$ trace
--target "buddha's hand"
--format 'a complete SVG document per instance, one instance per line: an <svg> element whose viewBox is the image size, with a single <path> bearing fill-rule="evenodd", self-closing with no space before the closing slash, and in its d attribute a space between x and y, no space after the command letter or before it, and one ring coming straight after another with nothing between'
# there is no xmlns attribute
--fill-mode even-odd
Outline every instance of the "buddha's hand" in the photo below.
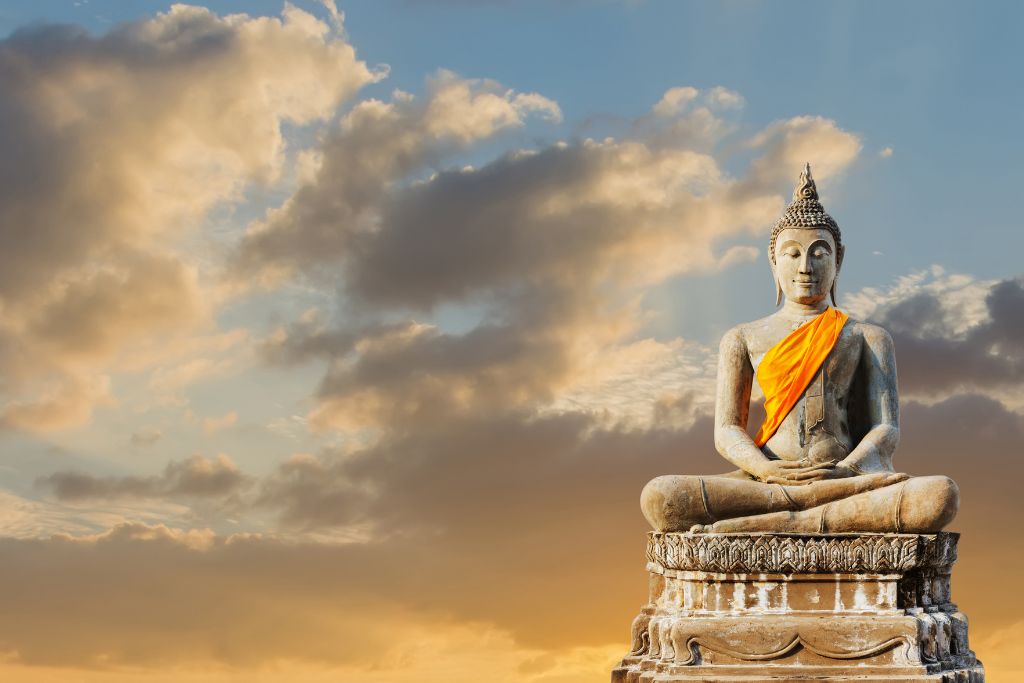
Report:
<svg viewBox="0 0 1024 683"><path fill-rule="evenodd" d="M823 479L828 477L828 470L835 468L831 463L823 463L811 465L801 461L767 460L756 465L750 473L762 482L773 484L792 485L802 485Z"/></svg>

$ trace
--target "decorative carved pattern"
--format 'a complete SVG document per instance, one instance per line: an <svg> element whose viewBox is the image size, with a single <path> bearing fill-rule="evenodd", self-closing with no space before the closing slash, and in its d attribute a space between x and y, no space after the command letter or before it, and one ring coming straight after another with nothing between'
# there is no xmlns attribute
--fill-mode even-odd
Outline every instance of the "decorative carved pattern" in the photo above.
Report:
<svg viewBox="0 0 1024 683"><path fill-rule="evenodd" d="M761 652L742 651L716 640L700 636L692 636L686 639L684 646L676 649L685 651L686 655L677 654L676 663L686 666L691 666L699 662L700 648L719 653L744 661L768 661L783 658L792 654L802 647L820 656L836 660L849 660L862 659L876 655L901 645L910 648L912 644L909 639L903 636L893 637L870 646L848 650L837 649L826 646L813 644L801 635L796 634L789 643L780 648Z"/></svg>
<svg viewBox="0 0 1024 683"><path fill-rule="evenodd" d="M958 534L946 532L926 535L896 534L805 534L701 534L650 532L647 550L647 558L653 572L669 570L721 573L892 573L927 567L947 567L955 562Z"/></svg>

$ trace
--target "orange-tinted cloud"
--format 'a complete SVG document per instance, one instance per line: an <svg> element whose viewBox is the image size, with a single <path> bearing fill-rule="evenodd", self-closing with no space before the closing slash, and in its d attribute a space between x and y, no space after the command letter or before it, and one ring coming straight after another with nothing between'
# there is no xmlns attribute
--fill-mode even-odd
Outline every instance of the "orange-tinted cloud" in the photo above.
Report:
<svg viewBox="0 0 1024 683"><path fill-rule="evenodd" d="M96 386L119 352L137 343L164 338L167 344L209 318L216 299L193 255L182 251L212 206L239 199L247 183L272 181L281 174L284 151L283 124L304 124L331 116L339 104L380 76L355 57L354 49L329 26L289 4L280 17L218 16L205 8L176 5L166 13L121 26L99 37L74 27L45 25L18 30L0 43L0 192L0 301L5 312L0 330L0 367L5 378L3 393L11 402L4 423L22 428L43 430L86 421L103 392L79 390L75 406L55 405L43 395L47 383L76 387Z"/></svg>

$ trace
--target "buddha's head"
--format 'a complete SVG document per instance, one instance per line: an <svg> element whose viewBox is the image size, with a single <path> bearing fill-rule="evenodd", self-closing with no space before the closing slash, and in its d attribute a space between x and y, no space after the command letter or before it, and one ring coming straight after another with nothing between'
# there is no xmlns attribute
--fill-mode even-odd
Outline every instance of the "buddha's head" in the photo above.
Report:
<svg viewBox="0 0 1024 683"><path fill-rule="evenodd" d="M839 226L821 205L808 163L801 175L791 203L772 229L769 254L776 286L777 304L781 303L784 294L787 299L803 304L816 304L830 297L835 304L835 284L842 262L844 253Z"/></svg>

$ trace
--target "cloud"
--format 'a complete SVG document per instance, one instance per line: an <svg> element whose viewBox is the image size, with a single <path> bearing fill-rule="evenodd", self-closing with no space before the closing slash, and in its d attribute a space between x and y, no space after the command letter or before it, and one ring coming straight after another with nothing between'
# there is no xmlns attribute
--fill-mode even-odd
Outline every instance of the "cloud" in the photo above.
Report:
<svg viewBox="0 0 1024 683"><path fill-rule="evenodd" d="M94 500L112 500L122 498L225 498L240 491L247 483L248 479L228 456L221 454L214 459L196 455L181 461L170 462L162 474L155 476L99 477L79 472L58 472L38 479L36 485L42 488L51 490L58 500L65 501Z"/></svg>
<svg viewBox="0 0 1024 683"><path fill-rule="evenodd" d="M283 205L250 227L234 258L235 274L247 278L257 274L272 281L299 270L306 272L336 261L348 252L354 234L372 227L382 204L400 181L474 142L486 139L501 131L522 126L527 116L537 114L556 121L561 115L556 103L536 93L517 93L489 80L464 79L444 70L428 81L425 100L397 90L390 103L372 99L359 102L327 137L318 153L319 170Z"/></svg>
<svg viewBox="0 0 1024 683"><path fill-rule="evenodd" d="M639 576L645 527L636 502L642 485L656 474L675 471L718 473L732 468L712 452L710 419L702 417L688 431L671 428L641 430L602 427L596 417L577 412L533 418L522 413L448 420L408 434L390 433L373 446L354 452L328 452L291 461L262 483L260 505L280 510L283 527L299 531L367 525L373 548L398 550L419 570L391 594L419 610L443 609L463 620L484 620L501 626L527 647L556 647L570 630L576 644L600 644L616 640L640 597L635 583L613 577ZM465 575L455 584L444 577L469 563L489 568L478 575ZM539 607L545 604L576 605L589 616L582 622L576 607L552 613ZM363 592L380 590L377 580L352 578ZM482 602L477 597L497 582L506 589ZM599 590L606 598L596 603L588 596ZM524 595L534 607L524 609Z"/></svg>
<svg viewBox="0 0 1024 683"><path fill-rule="evenodd" d="M583 679L611 665L611 649L567 647L555 652L524 648L503 632L484 623L457 623L439 611L415 612L378 597L357 593L346 577L371 572L397 581L403 573L401 554L385 553L368 561L348 547L296 544L254 535L218 536L205 529L181 530L159 525L123 524L97 535L29 540L0 539L0 554L14 559L0 567L0 595L9 608L0 619L0 643L8 653L4 666L81 668L81 678L135 674L172 668L186 681L200 669L227 665L251 680L280 680L282 665L291 674L299 670L321 675L327 667L335 678L387 682L421 680L427 672L455 681L471 681L485 663L495 671L492 681L522 682L521 663L531 660L533 669Z"/></svg>
<svg viewBox="0 0 1024 683"><path fill-rule="evenodd" d="M709 474L733 469L713 450L711 418L693 414L693 398L682 393L659 406L662 428L605 427L597 416L574 412L540 417L517 414L448 421L408 434L392 433L364 450L297 457L261 483L261 505L280 508L285 529L305 530L368 525L373 547L401 549L420 571L403 589L402 600L425 609L442 606L465 619L490 621L509 631L522 643L545 648L564 641L568 629L580 644L608 642L641 601L638 585L644 527L636 501L643 484L655 475L671 473ZM947 474L959 482L964 504L954 527L974 549L983 546L999 533L990 520L1017 517L1021 512L1017 484L1022 469L1007 454L1024 435L1024 417L983 396L964 395L933 405L904 401L903 437L896 459L897 469L916 475ZM978 621L1000 612L997 589L979 579L996 548L979 555L963 554L955 583L959 602ZM469 564L489 567L480 577L464 576L456 587L443 578ZM498 595L481 602L477 593L496 581L507 588L508 599ZM582 625L575 608L553 615L544 605L584 605L588 625ZM674 427L668 418L674 410L689 416L687 427ZM1015 556L1024 552L1019 543L1005 550ZM368 579L361 590L372 591L378 583ZM596 605L590 597L596 590L605 597ZM982 459L968 455L981 452L996 455Z"/></svg>
<svg viewBox="0 0 1024 683"><path fill-rule="evenodd" d="M652 110L654 114L661 116L671 116L679 114L684 108L698 98L700 90L691 86L672 87L666 91L659 102L655 104Z"/></svg>
<svg viewBox="0 0 1024 683"><path fill-rule="evenodd" d="M199 225L214 206L239 200L248 184L273 182L280 174L285 157L282 125L304 125L331 116L339 104L382 75L358 60L350 44L313 16L287 4L280 18L218 15L201 7L175 5L167 13L119 26L98 37L72 26L41 25L17 30L0 43L0 181L0 296L5 318L0 328L0 369L5 377L3 392L14 402L38 407L30 417L23 409L9 415L6 424L25 429L49 429L87 421L92 404L83 390L74 409L45 408L45 382L82 387L96 385L121 351L165 337L169 343L208 319L219 295L212 297L205 266L187 253Z"/></svg>
<svg viewBox="0 0 1024 683"><path fill-rule="evenodd" d="M398 681L403 675L450 669L453 676L467 670L467 655L491 662L510 683L548 674L579 682L590 680L626 650L628 624L643 601L643 523L636 501L641 485L655 474L717 472L730 467L711 448L711 421L705 418L686 430L624 430L604 428L583 414L537 418L514 416L445 424L428 433L392 437L363 452L297 457L264 483L264 503L287 511L286 528L338 528L364 516L373 520L374 533L358 542L327 544L248 534L223 537L204 529L172 529L160 525L124 524L98 534L0 541L0 597L8 607L0 621L0 644L14 656L5 666L71 666L115 672L126 666L145 672L215 663L273 678L268 665L287 663L289 672L339 667L352 680ZM954 598L971 617L974 646L986 661L1013 628L1000 601L1014 578L991 574L991 563L1019 558L1024 549L990 522L1021 514L1013 458L971 458L970 452L1009 453L1024 435L1023 418L985 397L966 396L933 405L910 402L904 405L904 439L897 457L898 468L916 474L947 473L960 482L964 505L953 529L963 532L961 557L954 577Z"/></svg>
<svg viewBox="0 0 1024 683"><path fill-rule="evenodd" d="M713 115L710 110L662 112L661 129L639 128L631 136L553 144L534 150L511 152L479 167L435 171L426 178L414 179L456 141L483 138L513 121L517 95L447 74L433 84L423 102L400 93L389 103L370 101L359 104L323 146L320 171L243 240L237 268L291 272L297 266L330 274L326 282L342 291L333 323L318 313L277 329L261 346L265 358L275 363L319 356L329 362L309 423L316 429L418 424L454 416L494 411L542 409L578 384L596 382L593 367L616 373L610 362L627 356L645 314L640 302L643 289L680 273L707 272L751 259L759 250L744 244L721 247L722 240L741 239L775 220L784 203L777 189L790 185L796 164L766 170L763 156L756 159L743 177L726 175L714 151L692 141L691 130L674 138L674 125ZM813 146L824 160L822 174L837 173L852 161L861 147L857 138L826 119L804 117L772 125L749 142L779 163ZM443 306L477 306L476 323L464 332L450 332L428 319ZM691 92L669 91L666 101L731 99L729 91ZM445 134L436 132L433 121L443 121Z"/></svg>
<svg viewBox="0 0 1024 683"><path fill-rule="evenodd" d="M881 325L892 333L896 347L901 389L905 396L934 401L967 391L983 392L1020 407L1019 385L1024 375L1024 280L1018 278L996 281L979 281L971 277L945 273L940 267L899 279L889 290L867 289L849 296L844 302L854 314Z"/></svg>
<svg viewBox="0 0 1024 683"><path fill-rule="evenodd" d="M703 92L691 86L669 88L652 109L652 113L659 117L676 117L698 103L713 109L735 109L742 108L745 104L745 99L738 93L722 86L717 86Z"/></svg>
<svg viewBox="0 0 1024 683"><path fill-rule="evenodd" d="M812 165L815 178L819 181L837 175L850 165L863 148L862 140L857 136L838 129L834 121L818 116L798 116L771 124L752 138L749 145L760 153L752 165L752 178L761 182L768 182L779 174L780 170L800 169L806 161ZM830 183L828 187L835 187L837 183ZM793 174L789 171L787 178Z"/></svg>
<svg viewBox="0 0 1024 683"><path fill-rule="evenodd" d="M109 377L103 375L91 377L72 374L49 380L35 397L28 399L10 400L0 408L0 427L30 431L48 431L81 425L88 421L95 407L115 405L110 389Z"/></svg>
<svg viewBox="0 0 1024 683"><path fill-rule="evenodd" d="M153 524L164 523L173 519L182 524L194 524L194 515L190 508L178 502L152 500L146 501L131 500L113 501L108 499L87 501L83 500L63 502L50 499L39 500L20 496L8 491L0 491L0 537L7 538L36 539L49 537L55 534L90 535L104 532L117 525L130 522Z"/></svg>

